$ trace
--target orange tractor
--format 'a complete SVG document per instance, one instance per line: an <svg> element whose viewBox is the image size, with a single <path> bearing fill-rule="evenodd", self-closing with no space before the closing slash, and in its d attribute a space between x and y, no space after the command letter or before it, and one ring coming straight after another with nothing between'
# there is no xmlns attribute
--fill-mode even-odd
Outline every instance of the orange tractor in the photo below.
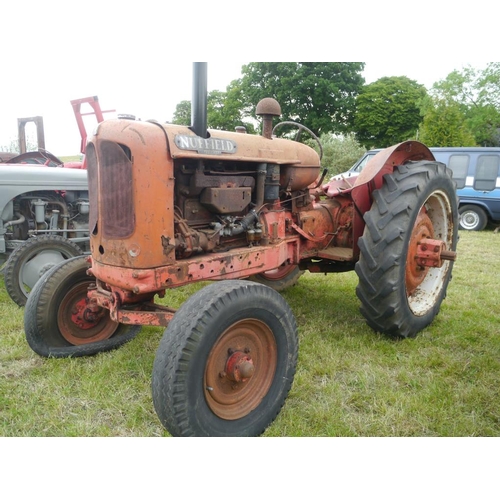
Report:
<svg viewBox="0 0 500 500"><path fill-rule="evenodd" d="M450 279L457 243L457 199L449 170L422 144L411 140L382 151L373 158L352 186L341 180L323 184L319 153L303 143L275 137L272 121L281 111L274 99L265 99L257 105L256 114L263 117L262 136L206 129L206 64L194 63L192 127L126 119L108 120L100 123L86 147L90 200L89 224L91 255L72 258L49 270L30 293L25 312L25 330L28 343L42 357L84 356L113 349L134 338L143 324L166 327L155 358L152 379L153 404L161 423L174 436L227 436L260 435L277 416L292 385L298 356L297 325L292 311L279 291L296 282L302 272L333 273L355 270L360 280L356 290L364 318L373 329L393 337L413 337L431 322L438 313ZM191 296L177 311L155 301L170 289L207 280L212 282Z"/></svg>

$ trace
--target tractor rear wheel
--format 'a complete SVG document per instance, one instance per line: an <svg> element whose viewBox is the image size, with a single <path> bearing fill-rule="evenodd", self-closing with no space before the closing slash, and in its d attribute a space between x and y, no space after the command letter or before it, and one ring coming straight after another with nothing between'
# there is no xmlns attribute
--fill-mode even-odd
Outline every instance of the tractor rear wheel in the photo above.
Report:
<svg viewBox="0 0 500 500"><path fill-rule="evenodd" d="M32 239L14 249L7 261L4 271L6 290L12 300L21 307L25 306L29 292L44 273L55 265L67 259L83 254L82 249L74 243L60 236L54 235L43 235Z"/></svg>
<svg viewBox="0 0 500 500"><path fill-rule="evenodd" d="M300 270L297 265L289 264L286 263L273 270L257 274L249 277L250 280L270 287L279 292L280 292L295 285L298 281L304 272Z"/></svg>
<svg viewBox="0 0 500 500"><path fill-rule="evenodd" d="M359 280L356 292L361 302L361 312L369 325L375 330L394 337L415 337L417 333L430 324L438 313L451 277L453 262L445 259L440 267L424 267L416 259L420 241L427 239L439 240L445 243L445 250L455 252L457 243L458 225L457 198L451 176L443 163L422 161L398 166L393 173L385 176L382 187L373 193L374 202L371 209L363 216L366 224L363 235L359 240L360 257L355 267Z"/></svg>
<svg viewBox="0 0 500 500"><path fill-rule="evenodd" d="M229 280L211 284L190 297L175 314L162 339L155 358L152 379L152 392L155 409L162 424L173 436L257 436L264 432L281 410L292 384L296 368L298 349L297 327L293 313L280 294L266 286L242 280Z"/></svg>
<svg viewBox="0 0 500 500"><path fill-rule="evenodd" d="M97 311L87 309L87 291L90 284L95 283L95 279L88 276L86 272L89 266L86 256L78 256L62 262L51 269L38 281L29 295L25 310L24 321L26 338L31 348L38 354L44 357L64 357L87 356L114 349L131 340L136 336L141 327L120 324L111 320L108 310L104 309Z"/></svg>

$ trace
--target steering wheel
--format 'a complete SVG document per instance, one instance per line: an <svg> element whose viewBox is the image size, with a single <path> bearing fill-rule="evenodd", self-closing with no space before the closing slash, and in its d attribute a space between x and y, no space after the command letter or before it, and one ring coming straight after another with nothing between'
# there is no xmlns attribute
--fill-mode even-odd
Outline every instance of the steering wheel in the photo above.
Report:
<svg viewBox="0 0 500 500"><path fill-rule="evenodd" d="M38 148L38 151L41 156L46 160L44 164L46 166L53 166L53 165L57 167L61 166L63 162L46 150L42 148Z"/></svg>
<svg viewBox="0 0 500 500"><path fill-rule="evenodd" d="M297 141L299 140L302 130L306 130L318 145L320 152L320 160L322 159L323 153L323 149L321 143L319 139L310 129L303 125L299 123L291 121L283 121L285 122L280 122L275 125L272 131L272 135L274 135L276 130L280 127L286 125L290 125L299 128L299 130L295 139Z"/></svg>

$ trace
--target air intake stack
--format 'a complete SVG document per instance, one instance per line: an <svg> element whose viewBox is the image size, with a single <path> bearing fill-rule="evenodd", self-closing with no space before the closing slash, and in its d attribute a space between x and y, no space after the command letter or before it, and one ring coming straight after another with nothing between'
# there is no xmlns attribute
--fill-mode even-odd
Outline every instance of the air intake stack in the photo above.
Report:
<svg viewBox="0 0 500 500"><path fill-rule="evenodd" d="M192 98L191 121L191 128L197 136L204 138L208 138L207 129L207 62L195 62L193 65L193 87Z"/></svg>

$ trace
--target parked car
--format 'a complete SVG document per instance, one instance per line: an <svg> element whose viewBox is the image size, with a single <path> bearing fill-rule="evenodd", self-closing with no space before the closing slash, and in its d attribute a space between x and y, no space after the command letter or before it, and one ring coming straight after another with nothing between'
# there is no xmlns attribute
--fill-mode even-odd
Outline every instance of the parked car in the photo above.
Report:
<svg viewBox="0 0 500 500"><path fill-rule="evenodd" d="M484 229L489 222L500 224L500 148L494 147L430 147L436 160L446 164L453 171L453 178L456 184L459 200L460 228L466 230L479 231ZM381 149L374 149L366 152L348 171L339 174L334 178L345 179L352 183L369 161Z"/></svg>

